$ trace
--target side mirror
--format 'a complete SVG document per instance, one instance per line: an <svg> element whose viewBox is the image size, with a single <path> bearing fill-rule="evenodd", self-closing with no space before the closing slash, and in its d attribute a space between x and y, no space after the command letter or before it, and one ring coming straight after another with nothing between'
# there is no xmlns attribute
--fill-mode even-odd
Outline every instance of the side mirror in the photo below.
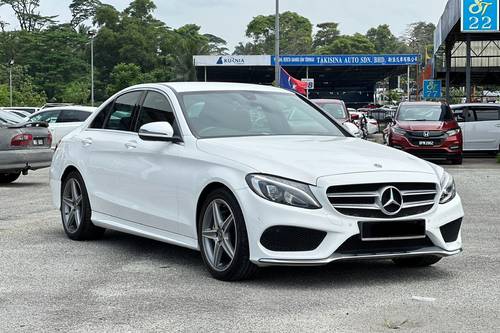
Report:
<svg viewBox="0 0 500 333"><path fill-rule="evenodd" d="M350 118L352 121L357 120L359 120L359 115L357 114L352 114L351 113Z"/></svg>
<svg viewBox="0 0 500 333"><path fill-rule="evenodd" d="M393 122L393 118L390 116L386 116L384 120L384 122L388 123L392 123Z"/></svg>
<svg viewBox="0 0 500 333"><path fill-rule="evenodd" d="M166 122L153 122L143 125L139 130L139 136L142 140L147 141L156 141L173 142L180 141L180 137L174 137L174 131L170 123Z"/></svg>

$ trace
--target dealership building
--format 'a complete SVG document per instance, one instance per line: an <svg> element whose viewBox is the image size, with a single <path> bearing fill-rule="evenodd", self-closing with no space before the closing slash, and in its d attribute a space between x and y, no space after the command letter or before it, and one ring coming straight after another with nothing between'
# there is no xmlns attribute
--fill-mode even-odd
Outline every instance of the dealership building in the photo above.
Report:
<svg viewBox="0 0 500 333"><path fill-rule="evenodd" d="M376 83L389 77L393 88L397 88L397 78L401 75L407 75L411 66L418 66L421 60L418 54L392 54L390 55L284 55L280 57L280 64L291 76L300 79L314 79L314 87L309 92L309 98L332 98L344 100L349 106L360 107L374 102ZM198 81L236 82L272 85L274 80L274 67L275 57L270 55L232 55L210 56L194 56L194 63Z"/></svg>

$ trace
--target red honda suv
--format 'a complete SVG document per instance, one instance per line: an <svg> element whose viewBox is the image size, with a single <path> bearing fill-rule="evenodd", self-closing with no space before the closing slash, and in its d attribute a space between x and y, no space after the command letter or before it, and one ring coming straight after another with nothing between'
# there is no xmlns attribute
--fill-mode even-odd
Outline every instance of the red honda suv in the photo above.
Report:
<svg viewBox="0 0 500 333"><path fill-rule="evenodd" d="M433 102L405 102L400 105L390 129L388 141L389 146L399 149L423 158L436 159L443 158L452 161L453 164L462 164L463 152L463 139L461 130L448 104Z"/></svg>

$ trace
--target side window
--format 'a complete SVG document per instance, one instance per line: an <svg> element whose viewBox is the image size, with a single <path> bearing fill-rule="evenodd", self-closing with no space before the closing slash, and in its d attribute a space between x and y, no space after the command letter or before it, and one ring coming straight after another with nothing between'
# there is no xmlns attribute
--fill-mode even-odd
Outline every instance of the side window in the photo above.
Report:
<svg viewBox="0 0 500 333"><path fill-rule="evenodd" d="M58 119L58 122L62 123L75 122L82 122L86 120L90 115L91 113L85 111L75 110L63 110L60 115Z"/></svg>
<svg viewBox="0 0 500 333"><path fill-rule="evenodd" d="M154 122L168 122L172 125L175 134L178 134L178 130L174 114L172 107L167 99L161 94L153 91L149 91L146 96L143 103L138 119L137 124L137 130L142 126L149 123Z"/></svg>
<svg viewBox="0 0 500 333"><path fill-rule="evenodd" d="M475 112L477 121L494 121L499 120L499 110L494 108L477 108L479 109L475 109Z"/></svg>
<svg viewBox="0 0 500 333"><path fill-rule="evenodd" d="M137 104L142 93L142 91L136 91L127 93L120 96L116 99L112 109L110 111L105 124L104 128L106 129L126 131L130 131L132 122L133 112Z"/></svg>
<svg viewBox="0 0 500 333"><path fill-rule="evenodd" d="M464 117L466 122L472 122L476 121L475 118L473 110L467 109L463 111L465 112L464 113L465 117Z"/></svg>
<svg viewBox="0 0 500 333"><path fill-rule="evenodd" d="M457 109L453 109L453 111L455 118L457 121L458 122L465 122L465 117L464 112L465 114L466 110L467 109L461 108Z"/></svg>
<svg viewBox="0 0 500 333"><path fill-rule="evenodd" d="M37 114L30 118L33 121L41 121L49 123L56 123L58 119L60 112L61 111L55 110L50 110L52 111L48 111Z"/></svg>
<svg viewBox="0 0 500 333"><path fill-rule="evenodd" d="M111 101L111 102L101 109L97 115L93 120L90 126L90 128L94 128L99 129L103 128L104 124L104 123L109 112L113 106L114 102L115 101Z"/></svg>

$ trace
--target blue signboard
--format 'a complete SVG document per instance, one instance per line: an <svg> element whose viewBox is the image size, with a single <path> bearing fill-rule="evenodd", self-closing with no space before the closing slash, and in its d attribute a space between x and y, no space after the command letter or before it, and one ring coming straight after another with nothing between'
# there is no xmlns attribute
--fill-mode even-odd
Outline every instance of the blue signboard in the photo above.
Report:
<svg viewBox="0 0 500 333"><path fill-rule="evenodd" d="M424 88L423 97L426 98L440 98L442 94L442 81L440 80L424 80Z"/></svg>
<svg viewBox="0 0 500 333"><path fill-rule="evenodd" d="M286 55L280 56L280 61L282 66L326 66L330 67L343 66L400 66L417 65L420 61L420 56L416 54L395 54L393 55ZM275 63L275 56L272 56L271 61L273 66Z"/></svg>
<svg viewBox="0 0 500 333"><path fill-rule="evenodd" d="M499 32L499 0L462 0L461 20L462 24L462 32Z"/></svg>

